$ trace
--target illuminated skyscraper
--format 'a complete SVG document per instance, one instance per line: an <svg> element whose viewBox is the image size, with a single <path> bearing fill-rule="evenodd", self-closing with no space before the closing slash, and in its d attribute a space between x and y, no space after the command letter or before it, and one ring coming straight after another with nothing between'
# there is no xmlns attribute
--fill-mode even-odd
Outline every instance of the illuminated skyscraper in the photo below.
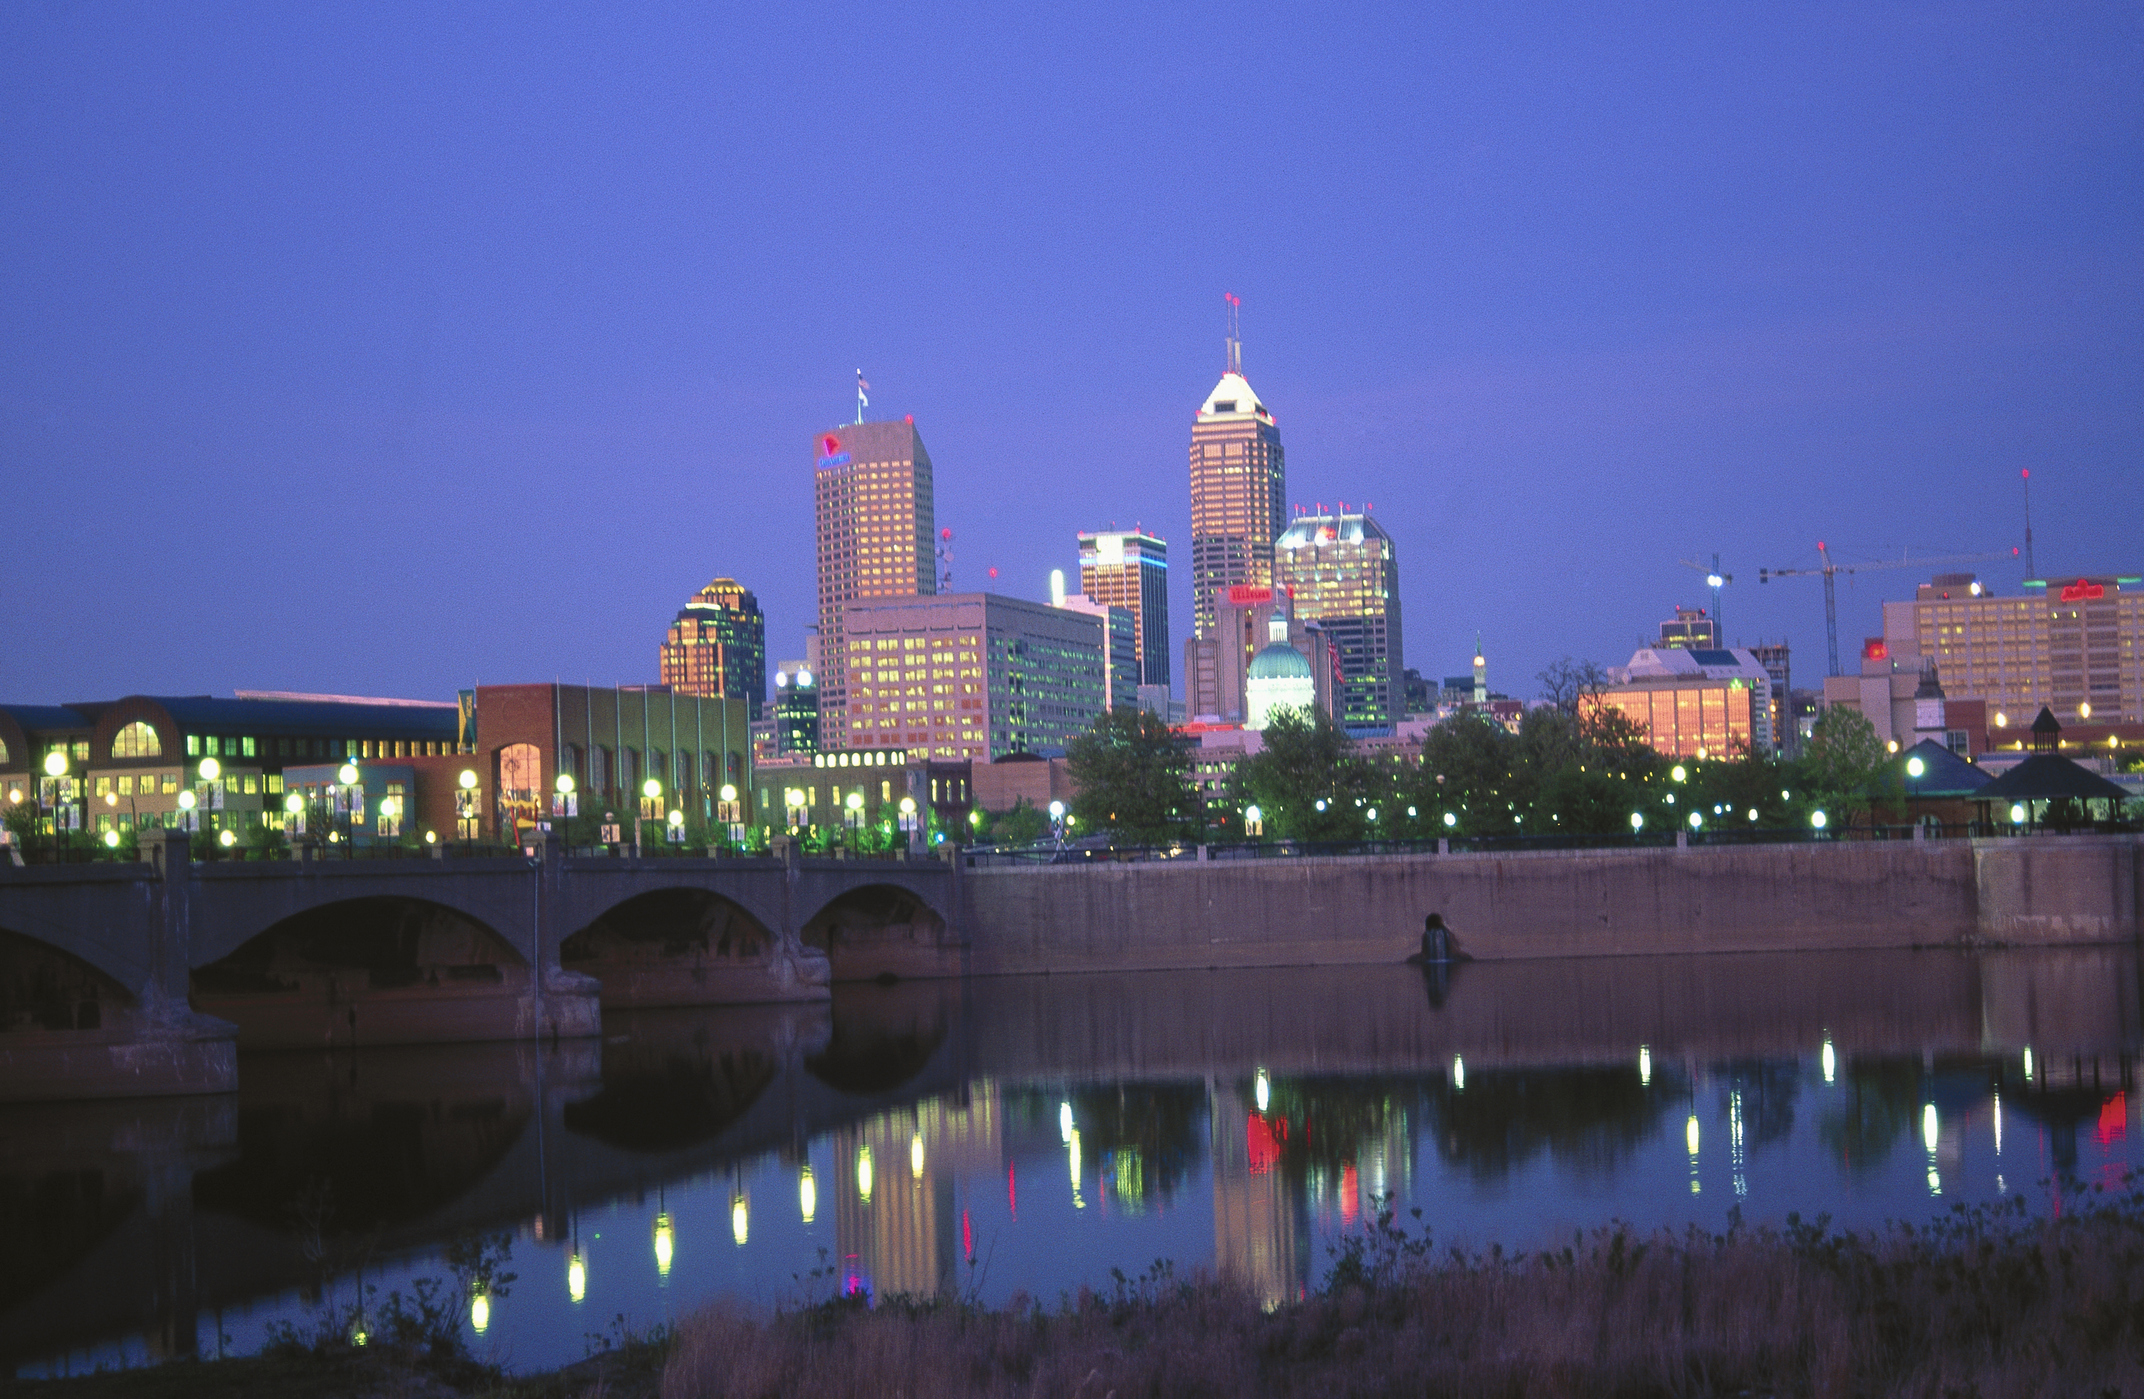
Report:
<svg viewBox="0 0 2144 1399"><path fill-rule="evenodd" d="M1376 725L1391 723L1404 714L1403 657L1396 549L1390 536L1367 514L1341 514L1298 517L1275 543L1277 586L1293 598L1295 616L1321 625L1338 650L1342 689L1334 714L1343 724Z"/></svg>
<svg viewBox="0 0 2144 1399"><path fill-rule="evenodd" d="M1191 492L1193 589L1196 637L1205 638L1214 625L1213 599L1216 589L1234 586L1269 587L1274 584L1274 541L1286 527L1284 453L1273 417L1241 374L1241 342L1232 324L1227 343L1227 369L1200 409L1193 427L1189 455Z"/></svg>
<svg viewBox="0 0 2144 1399"><path fill-rule="evenodd" d="M754 594L730 578L717 578L695 595L672 624L659 652L660 681L681 693L704 697L744 699L752 721L760 720L765 691L765 624Z"/></svg>
<svg viewBox="0 0 2144 1399"><path fill-rule="evenodd" d="M1168 686L1171 681L1169 646L1166 543L1159 538L1140 531L1110 531L1079 533L1081 594L1099 605L1123 607L1132 613L1138 670L1138 684Z"/></svg>
<svg viewBox="0 0 2144 1399"><path fill-rule="evenodd" d="M935 594L935 517L932 463L911 420L846 425L821 433L816 440L815 477L819 628L824 666L819 679L821 714L842 715L847 711L848 691L843 627L846 607L861 600ZM837 722L822 727L822 743L833 748L846 745L847 727Z"/></svg>

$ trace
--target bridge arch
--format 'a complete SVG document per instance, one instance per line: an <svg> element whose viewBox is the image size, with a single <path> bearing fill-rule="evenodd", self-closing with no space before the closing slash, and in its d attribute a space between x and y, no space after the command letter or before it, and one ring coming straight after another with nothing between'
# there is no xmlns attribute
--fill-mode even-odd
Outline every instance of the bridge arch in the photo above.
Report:
<svg viewBox="0 0 2144 1399"><path fill-rule="evenodd" d="M23 1031L100 1029L109 1027L112 1010L133 1007L136 999L120 981L91 962L44 941L0 927L0 1034Z"/></svg>
<svg viewBox="0 0 2144 1399"><path fill-rule="evenodd" d="M845 888L825 899L798 930L802 942L827 954L836 981L908 976L944 975L947 970L947 921L925 893L895 879L882 879Z"/></svg>
<svg viewBox="0 0 2144 1399"><path fill-rule="evenodd" d="M561 941L561 962L578 970L590 970L580 964L693 960L761 963L780 939L751 908L722 892L695 885L676 885L643 890L618 901Z"/></svg>

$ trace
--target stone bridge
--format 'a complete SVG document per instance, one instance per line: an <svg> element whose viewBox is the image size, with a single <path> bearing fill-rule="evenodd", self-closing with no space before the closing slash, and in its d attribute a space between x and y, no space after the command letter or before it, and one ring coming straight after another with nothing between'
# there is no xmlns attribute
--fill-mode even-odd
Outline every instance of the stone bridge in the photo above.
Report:
<svg viewBox="0 0 2144 1399"><path fill-rule="evenodd" d="M236 1080L235 1048L586 1037L600 1033L601 1008L825 999L831 980L958 972L957 869L933 860L581 858L541 844L528 855L480 858L190 863L184 832L156 832L137 863L0 868L0 1101L230 1090Z"/></svg>

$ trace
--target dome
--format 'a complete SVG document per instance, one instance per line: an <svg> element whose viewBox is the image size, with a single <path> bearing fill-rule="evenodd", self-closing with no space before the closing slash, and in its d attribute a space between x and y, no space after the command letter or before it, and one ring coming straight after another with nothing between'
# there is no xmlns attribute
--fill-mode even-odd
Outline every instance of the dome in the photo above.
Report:
<svg viewBox="0 0 2144 1399"><path fill-rule="evenodd" d="M1313 678L1311 666L1298 650L1285 642L1273 642L1258 652L1250 664L1247 678L1251 680L1279 680L1296 679L1309 680Z"/></svg>

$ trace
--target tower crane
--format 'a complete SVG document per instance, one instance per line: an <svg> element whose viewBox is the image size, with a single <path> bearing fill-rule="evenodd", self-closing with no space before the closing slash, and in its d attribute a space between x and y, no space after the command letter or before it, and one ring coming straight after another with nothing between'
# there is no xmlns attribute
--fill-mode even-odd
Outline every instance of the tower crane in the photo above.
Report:
<svg viewBox="0 0 2144 1399"><path fill-rule="evenodd" d="M1833 561L1824 542L1819 541L1816 547L1823 561L1818 569L1759 569L1759 583L1767 583L1770 578L1821 575L1824 589L1830 676L1841 676L1837 631L1835 575L1910 567L1931 568L1948 565L1988 562L2016 556L2019 551L1980 553L1918 559L1905 558L1857 564L1838 564Z"/></svg>
<svg viewBox="0 0 2144 1399"><path fill-rule="evenodd" d="M1722 617L1721 594L1722 587L1733 582L1733 574L1721 571L1720 556L1716 551L1711 557L1710 567L1697 560L1688 558L1680 560L1682 566L1705 574L1707 584L1711 592L1713 622L1718 644L1724 647L1727 643Z"/></svg>

